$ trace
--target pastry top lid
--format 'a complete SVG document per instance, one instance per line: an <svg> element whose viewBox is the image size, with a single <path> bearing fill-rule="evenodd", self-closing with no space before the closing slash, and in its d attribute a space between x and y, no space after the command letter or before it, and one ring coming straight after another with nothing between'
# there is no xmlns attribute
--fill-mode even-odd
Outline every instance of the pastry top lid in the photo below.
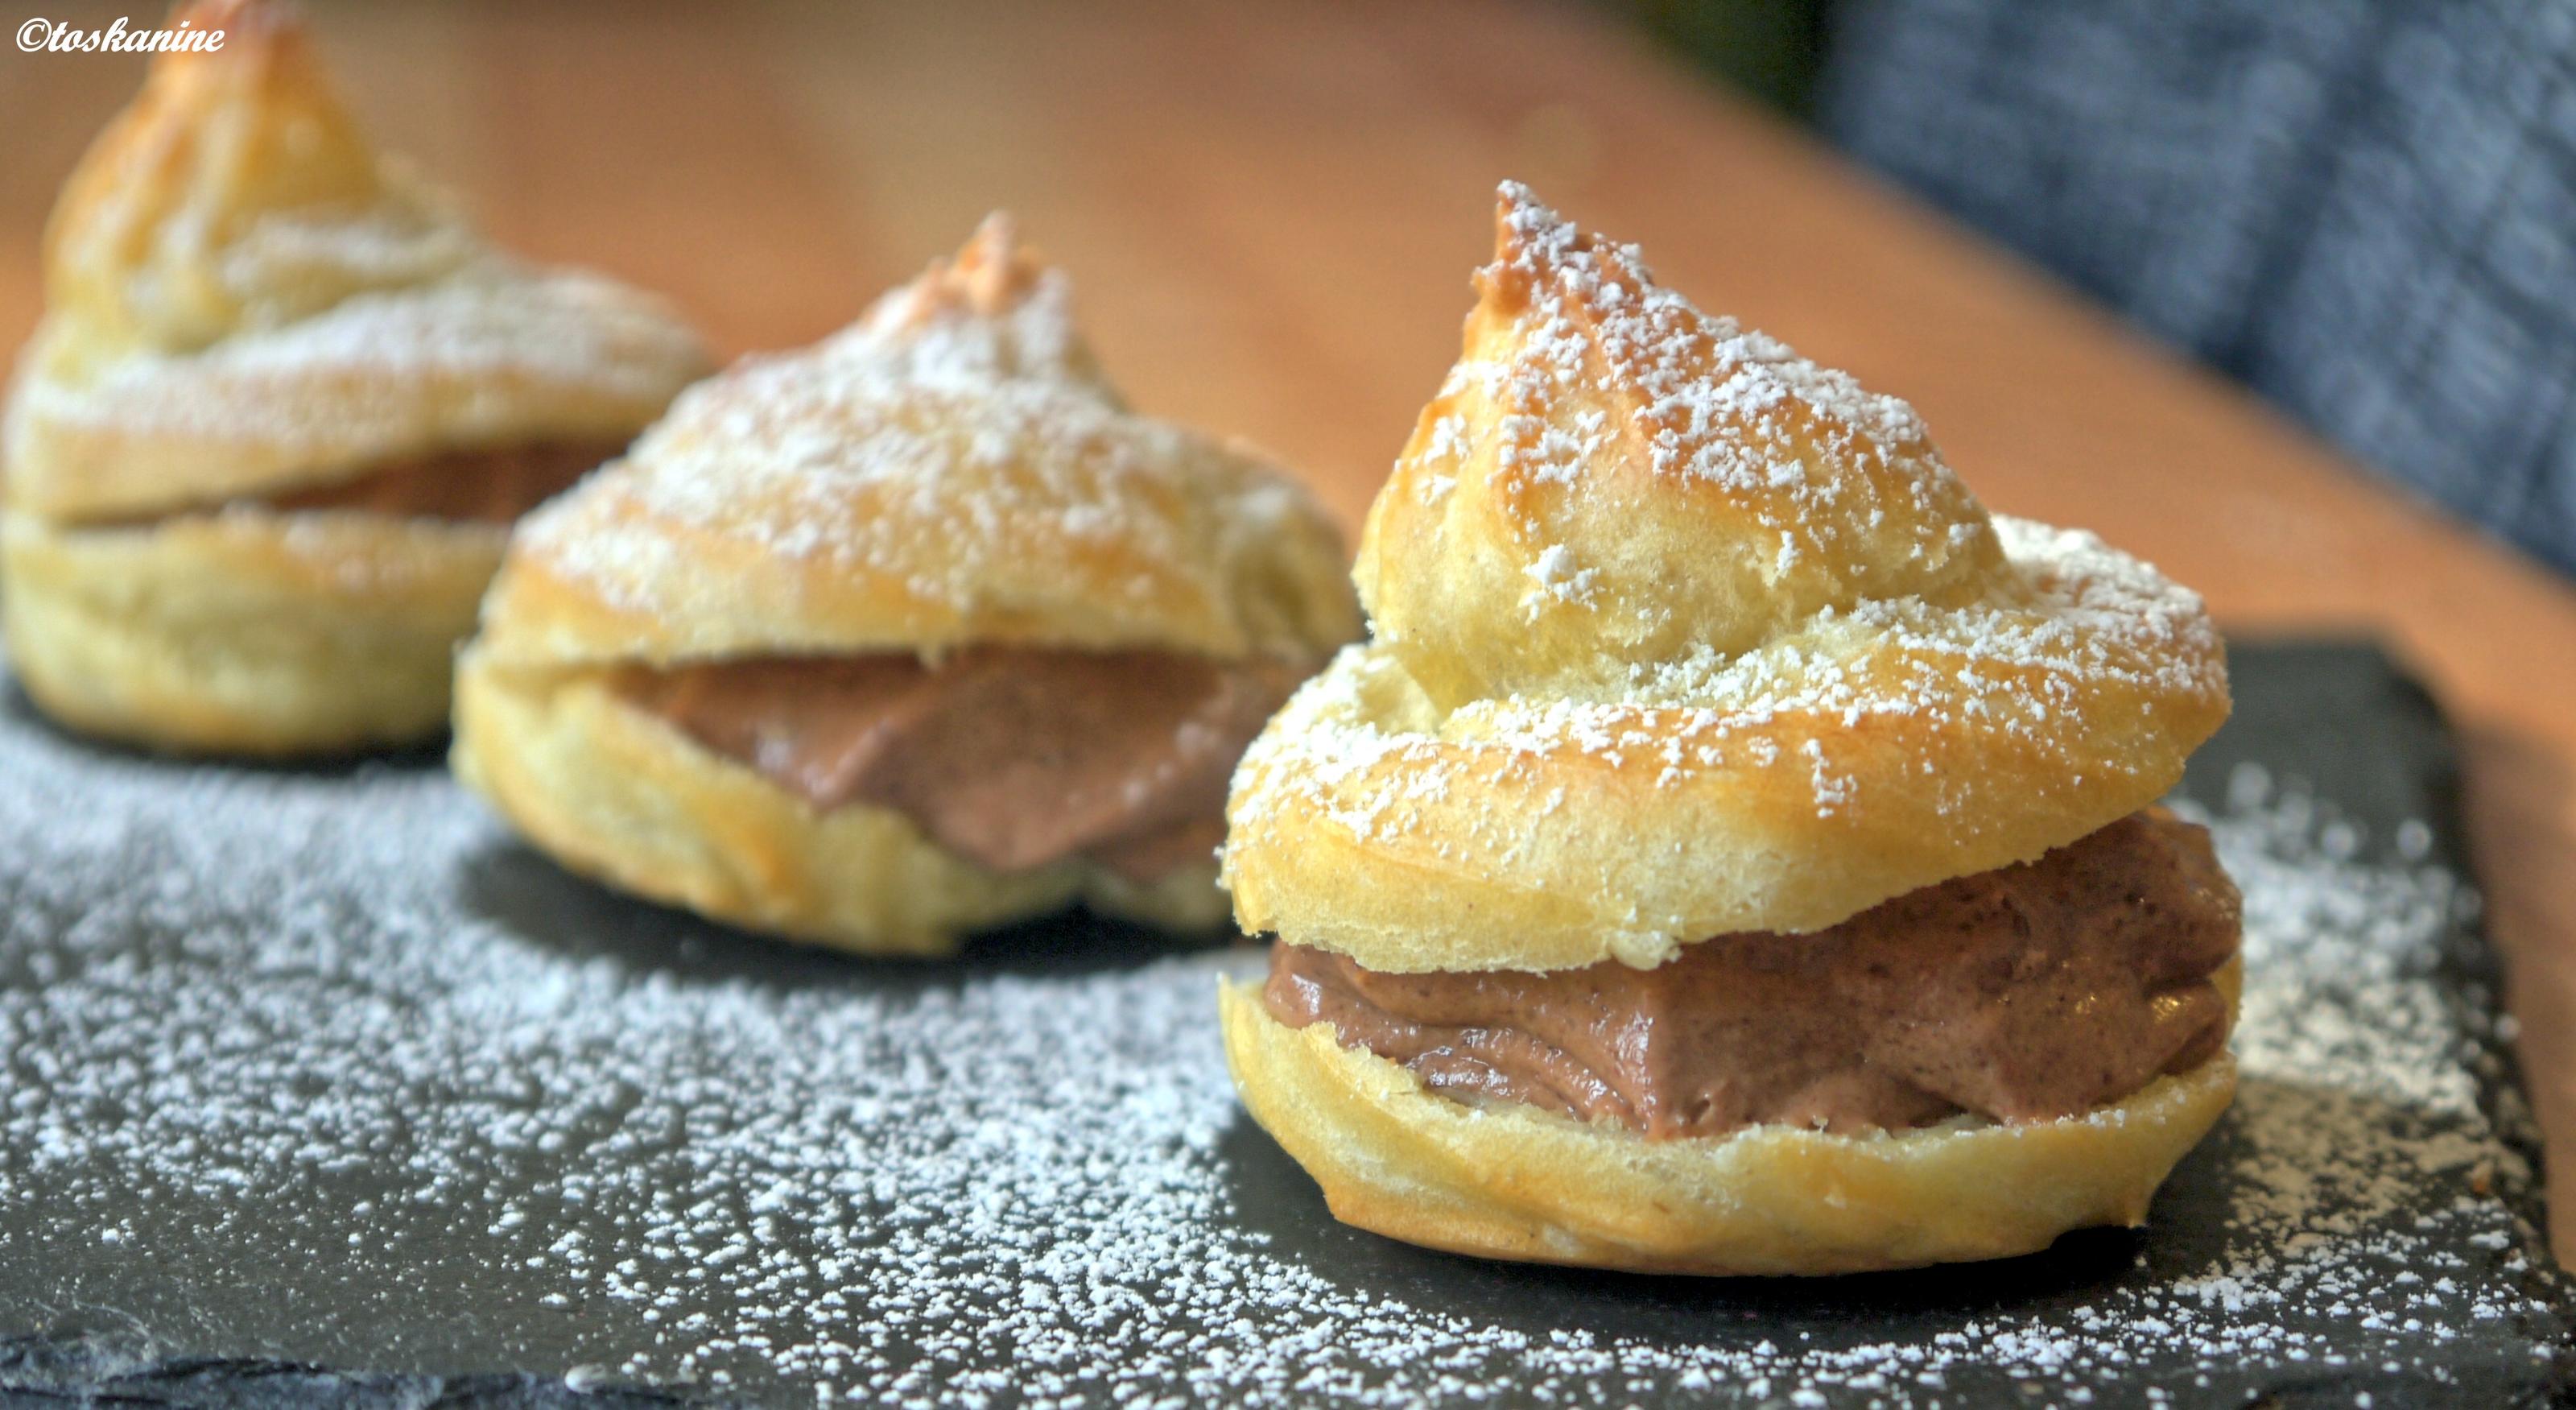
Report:
<svg viewBox="0 0 2576 1410"><path fill-rule="evenodd" d="M877 302L856 324L809 349L750 358L693 389L619 462L525 522L485 613L483 648L499 660L540 663L903 650L932 654L977 641L1317 658L1358 631L1338 537L1312 497L1252 452L1127 411L1072 322L1066 276L1016 244L1010 222L993 217L956 254Z"/></svg>
<svg viewBox="0 0 2576 1410"><path fill-rule="evenodd" d="M661 302L592 276L529 269L491 250L443 196L369 143L334 89L299 20L271 0L201 0L178 18L225 37L220 49L158 52L141 93L95 140L63 190L45 237L46 315L22 357L8 415L10 502L61 518L132 516L355 476L388 459L550 438L595 440L632 434L707 365L699 341Z"/></svg>
<svg viewBox="0 0 2576 1410"><path fill-rule="evenodd" d="M1989 515L1945 464L1912 409L1656 286L1637 251L1578 231L1515 184L1502 189L1495 262L1481 271L1461 355L1372 508L1355 572L1375 633L1300 694L1249 752L1234 784L1226 859L1241 921L1387 969L1554 969L1614 958L1645 965L1730 931L1815 931L1913 888L2037 857L2156 801L2228 711L2223 649L2198 597L2090 535Z"/></svg>

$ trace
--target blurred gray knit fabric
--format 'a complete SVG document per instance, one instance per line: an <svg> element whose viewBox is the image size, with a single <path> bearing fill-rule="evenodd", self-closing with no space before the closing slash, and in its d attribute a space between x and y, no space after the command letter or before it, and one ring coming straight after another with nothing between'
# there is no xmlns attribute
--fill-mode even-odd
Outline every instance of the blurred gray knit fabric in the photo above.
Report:
<svg viewBox="0 0 2576 1410"><path fill-rule="evenodd" d="M2576 571L2576 34L2576 0L1857 0L1838 11L1820 115L1851 152L2255 388L2358 456L2569 571Z"/></svg>

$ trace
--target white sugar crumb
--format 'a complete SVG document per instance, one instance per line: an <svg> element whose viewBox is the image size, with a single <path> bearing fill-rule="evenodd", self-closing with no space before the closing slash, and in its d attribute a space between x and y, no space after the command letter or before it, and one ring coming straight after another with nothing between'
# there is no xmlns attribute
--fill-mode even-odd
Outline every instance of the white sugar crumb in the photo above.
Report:
<svg viewBox="0 0 2576 1410"><path fill-rule="evenodd" d="M2249 773L2211 823L2247 898L2242 1100L2204 1158L2226 1161L2220 1231L2143 1247L2162 1267L2011 1311L1971 1310L1925 1340L1873 1341L1865 1319L1728 1314L1665 1341L1509 1324L1299 1260L1237 1205L1236 1108L1213 1020L1212 979L1250 956L1182 957L1130 970L894 982L892 970L768 959L746 967L776 980L640 967L594 945L580 927L647 922L553 877L442 776L371 772L347 780L177 767L93 752L0 716L0 1043L11 1072L0 1114L0 1195L31 1225L83 1236L0 1253L112 1269L201 1249L272 1262L334 1287L446 1287L471 1267L489 1355L509 1359L523 1337L582 1383L650 1376L780 1399L969 1404L1447 1402L1650 1403L1682 1391L1837 1404L1959 1405L2026 1380L2042 1404L2131 1389L2134 1365L2182 1355L2221 1384L2251 1368L2370 1369L2440 1385L2461 1337L2501 1321L2529 1328L2536 1348L2565 1328L2533 1292L2535 1235L2513 1214L2531 1171L2480 1107L2486 1036L2431 975L2440 938L2469 900L2440 866L2321 841L2348 822L2297 790ZM513 928L514 886L545 885L535 908L573 931L549 940ZM752 943L665 920L715 952ZM36 1316L23 1279L0 1304Z"/></svg>
<svg viewBox="0 0 2576 1410"><path fill-rule="evenodd" d="M1578 604L1590 602L1594 598L1598 575L1598 570L1576 566L1572 553L1564 545L1551 545L1538 555L1525 571L1535 584L1528 611L1533 618L1537 615L1537 600L1542 597Z"/></svg>

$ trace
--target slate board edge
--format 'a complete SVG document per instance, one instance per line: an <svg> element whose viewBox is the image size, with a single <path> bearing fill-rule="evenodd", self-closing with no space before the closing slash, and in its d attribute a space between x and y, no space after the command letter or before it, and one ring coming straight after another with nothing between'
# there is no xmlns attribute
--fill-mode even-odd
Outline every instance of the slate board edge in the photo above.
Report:
<svg viewBox="0 0 2576 1410"><path fill-rule="evenodd" d="M2521 1283L2535 1300L2563 1309L2576 1309L2576 1276L2550 1258L2552 1229L2543 1136L2530 1103L2519 1052L2499 1031L2504 1009L2505 978L2501 953L2488 936L2483 907L2477 917L2451 924L2438 970L2443 980L2439 988L2462 1030L2474 1036L2480 1060L2473 1065L2480 1107L2502 1143L2525 1161L2531 1176L2507 1201L2533 1230L2542 1258L2533 1262ZM2336 643L2258 640L2248 643L2278 652L2367 650L2381 658L2404 707L2420 716L2438 755L2428 792L2448 825L2434 829L2433 859L2484 890L2466 820L2464 779L2456 726L2416 670L2378 643L2359 639ZM2559 1338L2535 1404L2576 1407L2576 1324Z"/></svg>
<svg viewBox="0 0 2576 1410"><path fill-rule="evenodd" d="M2542 1137L2530 1104L2519 1054L2499 1033L2505 987L2502 955L2486 934L2483 907L2475 918L2449 924L2438 968L2442 994L2460 1028L2478 1042L2480 1060L2473 1069L2478 1081L2480 1110L2494 1126L2500 1142L2527 1161L2534 1178L2511 1204L2546 1247L2552 1224L2544 1193L2547 1175ZM2457 732L2446 712L2415 671L2379 643L2365 638L2269 637L2237 637L2235 650L2253 649L2272 656L2377 657L2397 694L2396 707L2419 718L2422 737L2431 743L2432 769L2427 791L2435 808L2451 825L2435 829L2428 858L2475 885L2482 874L2466 825L2464 782ZM2534 1292L2576 1299L2576 1273L2535 1264Z"/></svg>

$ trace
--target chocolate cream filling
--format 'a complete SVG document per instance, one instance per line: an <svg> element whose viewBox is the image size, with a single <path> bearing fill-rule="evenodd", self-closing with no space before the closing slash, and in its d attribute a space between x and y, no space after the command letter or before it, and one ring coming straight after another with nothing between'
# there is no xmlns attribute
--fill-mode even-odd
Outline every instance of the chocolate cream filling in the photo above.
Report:
<svg viewBox="0 0 2576 1410"><path fill-rule="evenodd" d="M625 441L603 443L548 443L450 452L382 465L352 480L300 489L259 499L256 503L281 511L353 510L387 516L506 526L578 481L589 471L624 452Z"/></svg>
<svg viewBox="0 0 2576 1410"><path fill-rule="evenodd" d="M2238 949L2239 894L2216 860L2206 830L2157 811L2130 816L2031 863L1955 879L1893 899L1819 933L1717 935L1651 971L1609 962L1567 972L1376 973L1334 953L1279 943L1264 995L1269 1013L1292 1028L1328 1021L1341 1039L1411 1068L1433 1091L1459 1098L1515 1101L1588 1120L1611 1120L1654 1139L1707 1136L1771 1122L1840 1132L1917 1127L1963 1113L2009 1122L2047 1121L2084 1112L2216 1055L2228 1035L2230 1007L2213 978Z"/></svg>
<svg viewBox="0 0 2576 1410"><path fill-rule="evenodd" d="M281 512L355 511L385 517L506 526L580 480L589 471L625 452L626 441L556 442L450 451L379 464L352 478L261 495L240 496L209 507L246 506ZM203 508L130 515L110 522L127 526L149 524Z"/></svg>
<svg viewBox="0 0 2576 1410"><path fill-rule="evenodd" d="M1224 662L1157 650L1104 652L987 646L968 648L931 665L911 655L730 660L668 669L626 668L611 683L627 702L673 724L707 749L754 769L822 811L862 803L901 812L941 846L995 872L1019 872L1080 855L1140 884L1209 858L1222 838L1226 784L1241 753L1306 673L1286 663L1264 660Z"/></svg>

